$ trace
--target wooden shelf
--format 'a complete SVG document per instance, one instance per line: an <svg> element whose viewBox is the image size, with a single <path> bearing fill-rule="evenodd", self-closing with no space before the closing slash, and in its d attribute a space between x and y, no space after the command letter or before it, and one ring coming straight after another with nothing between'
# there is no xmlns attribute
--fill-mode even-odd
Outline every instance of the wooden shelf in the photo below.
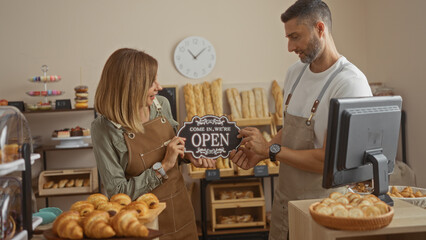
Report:
<svg viewBox="0 0 426 240"><path fill-rule="evenodd" d="M89 111L93 111L96 109L92 108L88 108L84 109L65 109L43 110L39 110L29 111L27 110L22 113L26 114L43 113L50 113L67 112L74 112Z"/></svg>
<svg viewBox="0 0 426 240"><path fill-rule="evenodd" d="M34 150L35 152L50 151L60 151L67 150L84 149L92 149L93 147L93 146L89 144L90 145L82 147L68 148L56 148L56 146L54 145L48 145L39 147Z"/></svg>

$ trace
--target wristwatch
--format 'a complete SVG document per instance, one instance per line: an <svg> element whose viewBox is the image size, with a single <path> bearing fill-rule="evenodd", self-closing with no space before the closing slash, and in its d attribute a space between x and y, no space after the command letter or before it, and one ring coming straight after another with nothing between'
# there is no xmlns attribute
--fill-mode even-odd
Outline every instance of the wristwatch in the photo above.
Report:
<svg viewBox="0 0 426 240"><path fill-rule="evenodd" d="M160 178L167 179L168 179L168 177L165 171L162 166L161 162L157 162L152 166L154 167L152 167L154 171L162 177Z"/></svg>
<svg viewBox="0 0 426 240"><path fill-rule="evenodd" d="M277 144L272 144L269 148L269 157L272 162L275 162L276 160L276 156L281 150L281 145Z"/></svg>

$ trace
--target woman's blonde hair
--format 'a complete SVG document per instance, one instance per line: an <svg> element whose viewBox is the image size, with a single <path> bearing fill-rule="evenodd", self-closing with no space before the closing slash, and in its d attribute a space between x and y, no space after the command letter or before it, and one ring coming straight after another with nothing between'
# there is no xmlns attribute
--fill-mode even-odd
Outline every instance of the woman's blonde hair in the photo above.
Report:
<svg viewBox="0 0 426 240"><path fill-rule="evenodd" d="M105 64L95 95L95 110L110 120L136 132L143 132L143 128L140 117L141 108L147 106L148 90L153 84L156 79L158 64L157 60L151 56L141 51L127 48L123 48L117 50L110 56Z"/></svg>

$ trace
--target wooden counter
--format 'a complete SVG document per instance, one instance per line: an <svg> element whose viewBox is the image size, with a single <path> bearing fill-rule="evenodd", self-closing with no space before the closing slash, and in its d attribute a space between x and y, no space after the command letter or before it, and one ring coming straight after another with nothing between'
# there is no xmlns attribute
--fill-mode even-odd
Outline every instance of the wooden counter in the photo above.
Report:
<svg viewBox="0 0 426 240"><path fill-rule="evenodd" d="M289 218L290 240L319 240L332 240L341 239L350 240L354 239L363 240L407 240L426 239L426 210L401 200L394 200L394 216L392 222L386 227L381 229L369 231L351 231L335 230L324 227L316 223L312 218L309 212L309 207L312 203L320 201L319 199L312 200L289 201Z"/></svg>

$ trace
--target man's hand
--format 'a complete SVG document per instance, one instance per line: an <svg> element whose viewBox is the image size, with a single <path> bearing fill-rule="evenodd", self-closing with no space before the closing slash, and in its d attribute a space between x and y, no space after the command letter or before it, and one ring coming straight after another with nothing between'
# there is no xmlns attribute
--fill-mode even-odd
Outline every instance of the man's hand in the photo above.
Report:
<svg viewBox="0 0 426 240"><path fill-rule="evenodd" d="M246 170L254 167L259 161L265 159L260 156L249 150L244 147L240 147L238 151L234 150L231 152L229 157L232 162L241 168Z"/></svg>
<svg viewBox="0 0 426 240"><path fill-rule="evenodd" d="M259 129L252 127L248 127L239 131L238 138L242 137L243 139L241 143L246 149L258 155L259 155L260 159L265 159L269 157L269 144L264 138L262 134L259 130ZM250 155L254 155L251 153L247 154Z"/></svg>

